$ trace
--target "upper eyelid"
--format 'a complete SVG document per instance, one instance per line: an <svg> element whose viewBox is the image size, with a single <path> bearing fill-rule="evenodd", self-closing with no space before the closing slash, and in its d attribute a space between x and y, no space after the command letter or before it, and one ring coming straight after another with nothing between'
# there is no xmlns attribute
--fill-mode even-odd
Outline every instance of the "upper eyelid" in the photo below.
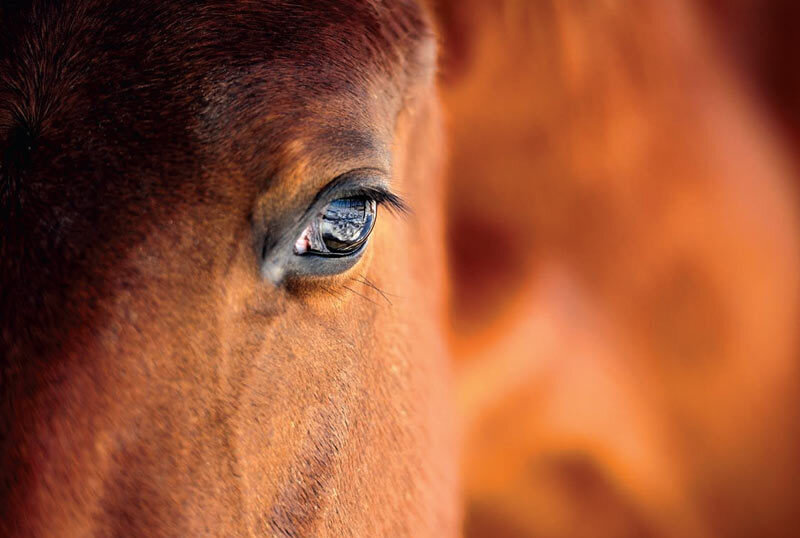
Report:
<svg viewBox="0 0 800 538"><path fill-rule="evenodd" d="M322 211L326 205L336 199L351 196L365 196L375 201L380 205L385 204L403 215L410 211L407 203L398 195L391 190L386 179L388 175L385 171L375 168L361 168L352 170L338 176L321 189L305 213L302 220L305 221Z"/></svg>

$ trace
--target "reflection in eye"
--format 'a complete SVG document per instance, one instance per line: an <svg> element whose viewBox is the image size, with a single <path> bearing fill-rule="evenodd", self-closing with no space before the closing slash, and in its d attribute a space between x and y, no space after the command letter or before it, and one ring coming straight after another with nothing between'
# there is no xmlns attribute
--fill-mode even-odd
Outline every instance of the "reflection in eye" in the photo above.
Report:
<svg viewBox="0 0 800 538"><path fill-rule="evenodd" d="M364 196L355 196L332 201L311 223L303 232L294 244L294 252L298 255L313 254L325 256L344 256L354 253L365 243L373 228L377 212L377 202Z"/></svg>

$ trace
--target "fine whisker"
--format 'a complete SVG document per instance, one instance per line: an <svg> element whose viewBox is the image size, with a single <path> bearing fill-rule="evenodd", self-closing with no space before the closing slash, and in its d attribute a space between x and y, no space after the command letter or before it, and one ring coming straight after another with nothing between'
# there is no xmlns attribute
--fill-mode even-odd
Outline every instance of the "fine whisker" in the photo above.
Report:
<svg viewBox="0 0 800 538"><path fill-rule="evenodd" d="M372 300L368 297L360 293L345 285L342 285L342 287L363 298L373 304L377 305L379 304Z"/></svg>
<svg viewBox="0 0 800 538"><path fill-rule="evenodd" d="M361 278L367 283L371 286L375 286L375 285L372 281L367 278L365 274L361 274L360 277ZM389 296L397 298L401 297L400 295L391 293L384 291L385 294ZM376 289L380 289L378 288L376 287Z"/></svg>
<svg viewBox="0 0 800 538"><path fill-rule="evenodd" d="M324 286L320 286L321 289L326 292L330 295L334 297L336 299L341 299L340 295L335 293L334 291L329 288Z"/></svg>
<svg viewBox="0 0 800 538"><path fill-rule="evenodd" d="M390 300L385 292L379 288L374 284L367 279L366 277L362 276L362 280L354 278L352 279L369 287L377 291L386 301L390 305L394 304Z"/></svg>

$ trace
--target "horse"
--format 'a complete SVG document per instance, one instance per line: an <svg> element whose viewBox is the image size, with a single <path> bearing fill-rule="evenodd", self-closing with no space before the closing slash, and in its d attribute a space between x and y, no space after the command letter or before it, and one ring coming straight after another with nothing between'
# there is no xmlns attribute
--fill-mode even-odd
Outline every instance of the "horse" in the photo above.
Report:
<svg viewBox="0 0 800 538"><path fill-rule="evenodd" d="M444 337L446 282L440 112L435 89L436 41L427 10L411 0L201 1L37 0L0 4L0 444L0 536L308 536L449 536L458 531L457 465L450 368Z"/></svg>
<svg viewBox="0 0 800 538"><path fill-rule="evenodd" d="M800 305L800 211L797 166L796 20L796 4L782 0L721 2L687 0L628 2L442 0L439 7L443 36L443 101L450 146L447 212L453 302L449 304L460 410L464 422L463 475L466 537L476 537L795 536L800 525L795 485L800 477L800 417L797 322Z"/></svg>

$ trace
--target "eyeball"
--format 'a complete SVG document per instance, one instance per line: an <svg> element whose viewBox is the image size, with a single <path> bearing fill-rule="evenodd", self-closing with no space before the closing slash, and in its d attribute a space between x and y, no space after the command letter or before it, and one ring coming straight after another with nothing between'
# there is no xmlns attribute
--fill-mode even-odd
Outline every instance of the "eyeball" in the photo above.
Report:
<svg viewBox="0 0 800 538"><path fill-rule="evenodd" d="M325 208L303 231L294 243L294 254L300 256L312 254L318 256L339 257L351 255L360 249L366 242L374 226L377 213L377 201L364 196L354 196L333 200Z"/></svg>

